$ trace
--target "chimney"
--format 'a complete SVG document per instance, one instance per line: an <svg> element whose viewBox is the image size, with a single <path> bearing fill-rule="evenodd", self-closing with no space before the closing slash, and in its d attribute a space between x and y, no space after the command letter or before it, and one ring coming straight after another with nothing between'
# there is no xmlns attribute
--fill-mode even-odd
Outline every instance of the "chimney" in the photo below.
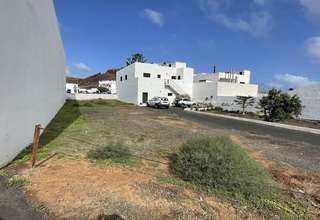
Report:
<svg viewBox="0 0 320 220"><path fill-rule="evenodd" d="M216 73L216 65L214 65L214 73Z"/></svg>

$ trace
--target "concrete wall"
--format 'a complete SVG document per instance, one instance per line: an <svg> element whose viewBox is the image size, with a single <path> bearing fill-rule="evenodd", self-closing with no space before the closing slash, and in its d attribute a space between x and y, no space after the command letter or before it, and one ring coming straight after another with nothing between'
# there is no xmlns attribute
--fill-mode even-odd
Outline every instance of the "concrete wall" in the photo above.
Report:
<svg viewBox="0 0 320 220"><path fill-rule="evenodd" d="M37 123L46 126L65 102L65 73L64 52L53 2L52 0L2 0L0 3L0 25L1 29L0 40L0 98L1 102L0 115L0 167L4 165L14 158L19 152L32 142L34 127Z"/></svg>
<svg viewBox="0 0 320 220"><path fill-rule="evenodd" d="M217 87L217 96L248 96L257 97L258 93L258 85L248 84L242 84L223 82L218 82Z"/></svg>
<svg viewBox="0 0 320 220"><path fill-rule="evenodd" d="M66 94L66 99L71 100L80 100L78 101L85 100L93 100L97 99L112 100L118 99L118 96L114 94L83 94L80 93L76 94Z"/></svg>
<svg viewBox="0 0 320 220"><path fill-rule="evenodd" d="M320 120L320 83L316 84L303 87L293 91L289 92L290 96L295 94L299 96L302 102L303 108L301 117L305 119L316 120Z"/></svg>
<svg viewBox="0 0 320 220"><path fill-rule="evenodd" d="M198 102L210 101L210 102L214 104L216 102L217 98L217 83L215 82L204 82L196 83L196 81L193 85L193 101Z"/></svg>

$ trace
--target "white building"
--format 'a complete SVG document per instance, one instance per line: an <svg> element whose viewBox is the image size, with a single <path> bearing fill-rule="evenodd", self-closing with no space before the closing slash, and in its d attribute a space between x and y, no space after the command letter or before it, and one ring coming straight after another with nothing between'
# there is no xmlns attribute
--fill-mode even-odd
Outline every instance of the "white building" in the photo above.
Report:
<svg viewBox="0 0 320 220"><path fill-rule="evenodd" d="M226 104L232 104L236 96L248 96L257 97L258 93L258 85L250 84L250 78L251 72L247 70L235 73L222 72L216 73L212 73L194 74L194 69L187 67L186 63L177 62L172 64L159 64L135 63L122 69L117 72L117 82L118 98L123 101L138 104L146 103L150 99L157 96L163 97L167 97L171 103L172 103L177 94L188 94L194 102L202 102L207 101L219 106Z"/></svg>
<svg viewBox="0 0 320 220"><path fill-rule="evenodd" d="M75 94L79 92L79 88L78 84L72 83L66 83L66 92L71 94Z"/></svg>
<svg viewBox="0 0 320 220"><path fill-rule="evenodd" d="M258 85L250 84L251 71L247 70L243 71L230 73L230 72L207 73L197 74L194 75L193 92L193 100L199 102L208 101L220 106L224 104L232 104L236 96L245 96L258 97Z"/></svg>
<svg viewBox="0 0 320 220"><path fill-rule="evenodd" d="M43 126L47 125L64 103L65 99L65 74L64 52L54 7L54 1L50 0L2 0L0 3L0 25L1 29L0 40L0 98L1 102L0 115L0 167L6 164L10 161L21 151L32 142L35 125L39 123Z"/></svg>
<svg viewBox="0 0 320 220"><path fill-rule="evenodd" d="M116 94L117 92L116 85L116 81L112 80L105 80L103 81L99 81L98 83L98 87L103 87L109 89L109 90L111 93L112 94Z"/></svg>
<svg viewBox="0 0 320 220"><path fill-rule="evenodd" d="M116 85L119 99L126 102L137 104L146 103L150 99L157 96L166 97L172 102L177 94L187 94L192 97L194 69L187 67L186 63L176 62L172 64L157 64L139 63L137 62L126 67L117 72L116 81Z"/></svg>

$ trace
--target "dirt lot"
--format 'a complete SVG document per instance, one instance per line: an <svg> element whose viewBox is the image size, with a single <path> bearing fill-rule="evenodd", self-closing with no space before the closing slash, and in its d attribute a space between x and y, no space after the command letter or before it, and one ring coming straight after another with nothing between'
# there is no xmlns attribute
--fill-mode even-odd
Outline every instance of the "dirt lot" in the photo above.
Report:
<svg viewBox="0 0 320 220"><path fill-rule="evenodd" d="M44 132L41 139L41 149L39 153L40 162L36 168L30 170L30 150L22 153L6 170L10 175L16 174L21 178L27 180L22 188L29 203L34 207L43 207L38 211L47 218L60 219L97 219L98 216L116 214L128 219L262 219L257 213L244 207L237 207L212 195L197 191L187 184L175 178L168 172L167 163L167 156L189 138L204 136L232 135L232 138L248 150L254 158L264 165L272 174L277 181L290 190L298 198L303 198L311 212L319 212L320 196L320 178L318 173L312 173L281 163L274 157L271 161L257 146L267 146L268 142L261 139L253 139L221 129L212 129L190 121L184 120L166 112L156 111L112 101L79 102L69 102ZM125 165L105 163L93 163L87 157L87 152L100 146L117 142L122 142L129 146L136 158L134 163Z"/></svg>

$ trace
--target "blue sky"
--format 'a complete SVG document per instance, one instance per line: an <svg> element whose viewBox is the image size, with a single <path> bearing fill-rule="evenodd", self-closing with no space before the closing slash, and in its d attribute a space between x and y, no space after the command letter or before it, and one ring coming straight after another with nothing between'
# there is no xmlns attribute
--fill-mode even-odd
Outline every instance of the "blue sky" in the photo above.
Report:
<svg viewBox="0 0 320 220"><path fill-rule="evenodd" d="M150 62L159 63L165 61L184 61L197 72L211 72L215 63L219 71L248 69L252 70L252 81L264 87L276 86L284 88L308 85L320 80L320 0L153 0L55 0L56 9L66 53L67 63L67 74L83 77L112 68L124 66L126 58L136 52L142 52Z"/></svg>

